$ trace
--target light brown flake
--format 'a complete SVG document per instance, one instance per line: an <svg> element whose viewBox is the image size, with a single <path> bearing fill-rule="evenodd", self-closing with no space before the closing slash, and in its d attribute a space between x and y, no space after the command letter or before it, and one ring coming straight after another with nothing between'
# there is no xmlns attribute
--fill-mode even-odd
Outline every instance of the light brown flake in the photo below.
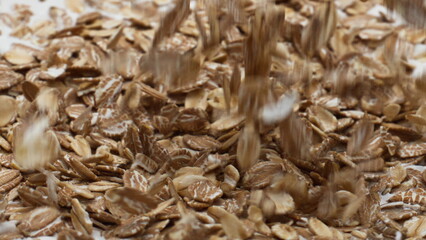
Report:
<svg viewBox="0 0 426 240"><path fill-rule="evenodd" d="M168 118L160 115L156 115L153 119L153 124L156 129L158 129L158 131L166 136L173 132L173 125Z"/></svg>
<svg viewBox="0 0 426 240"><path fill-rule="evenodd" d="M70 156L69 158L69 162L68 162L74 171L78 173L83 179L91 181L95 181L97 180L97 176L84 164L78 159L74 157Z"/></svg>
<svg viewBox="0 0 426 240"><path fill-rule="evenodd" d="M164 95L164 94L153 88L145 84L141 83L139 83L140 89L145 93L153 97L163 101L167 101L168 99L168 97Z"/></svg>
<svg viewBox="0 0 426 240"><path fill-rule="evenodd" d="M317 125L325 132L332 132L336 130L337 128L338 123L336 117L330 112L326 109L320 106L313 106L308 109L309 116L309 120L310 120Z"/></svg>
<svg viewBox="0 0 426 240"><path fill-rule="evenodd" d="M208 103L207 99L208 97L208 91L207 91L204 89L198 89L187 94L186 98L185 99L185 108L199 108L205 110L207 109Z"/></svg>
<svg viewBox="0 0 426 240"><path fill-rule="evenodd" d="M225 167L224 172L224 180L222 184L221 185L221 189L225 192L227 192L235 189L236 186L240 179L240 174L238 170L232 165L229 165Z"/></svg>
<svg viewBox="0 0 426 240"><path fill-rule="evenodd" d="M136 216L128 219L122 222L122 224L115 229L114 228L113 235L114 235L120 238L126 238L131 237L137 234L141 234L144 232L145 228L148 224L150 222L150 218L146 216L142 215L140 216Z"/></svg>
<svg viewBox="0 0 426 240"><path fill-rule="evenodd" d="M10 143L5 139L1 136L0 137L0 147L6 151L9 152L12 150L12 147Z"/></svg>
<svg viewBox="0 0 426 240"><path fill-rule="evenodd" d="M98 116L98 124L100 132L101 133L105 136L113 138L118 137L122 137L126 132L128 128L133 122L128 118L130 117L126 114L121 114L117 111L113 109L107 109L106 115ZM108 115L108 110L109 111L113 111L109 113L112 115Z"/></svg>
<svg viewBox="0 0 426 240"><path fill-rule="evenodd" d="M406 230L406 233L408 237L419 238L424 238L426 235L426 217L424 216L420 216L418 217L414 217L404 223L404 230Z"/></svg>
<svg viewBox="0 0 426 240"><path fill-rule="evenodd" d="M12 154L0 154L0 165L4 166L5 167L10 167L11 164L14 159L14 155Z"/></svg>
<svg viewBox="0 0 426 240"><path fill-rule="evenodd" d="M90 145L84 137L80 135L78 135L71 139L71 147L74 151L76 153L80 156L83 157L87 157L91 156L91 149Z"/></svg>
<svg viewBox="0 0 426 240"><path fill-rule="evenodd" d="M112 189L120 186L120 184L118 183L107 181L96 181L98 182L93 182L88 185L88 190L92 191L93 192L104 192L110 189Z"/></svg>
<svg viewBox="0 0 426 240"><path fill-rule="evenodd" d="M383 39L393 32L389 28L388 29L384 28L385 29L375 28L366 28L359 32L358 36L362 39L365 40L379 41Z"/></svg>
<svg viewBox="0 0 426 240"><path fill-rule="evenodd" d="M195 182L188 186L187 190L190 197L195 200L198 201L206 203L210 203L222 196L223 193L221 189L213 184L211 181L197 181L199 182Z"/></svg>
<svg viewBox="0 0 426 240"><path fill-rule="evenodd" d="M146 177L138 171L136 170L128 170L124 173L123 178L124 186L127 187L136 189L142 192L146 192L148 188L148 181Z"/></svg>
<svg viewBox="0 0 426 240"><path fill-rule="evenodd" d="M338 119L337 127L337 131L341 131L346 129L354 124L354 120L351 118L340 118L342 119Z"/></svg>
<svg viewBox="0 0 426 240"><path fill-rule="evenodd" d="M178 192L179 191L185 189L190 185L195 182L205 180L210 180L204 176L203 175L203 171L201 168L193 167L184 167L176 171L173 181L174 186Z"/></svg>
<svg viewBox="0 0 426 240"><path fill-rule="evenodd" d="M411 189L404 192L399 192L397 193L389 199L390 202L403 201L401 202L412 204L416 204L425 205L426 203L426 192L424 189L420 188L413 188L415 189Z"/></svg>
<svg viewBox="0 0 426 240"><path fill-rule="evenodd" d="M234 215L228 212L222 208L215 206L211 206L213 207L209 207L208 212L214 216L220 219L221 224L224 231L228 238L233 239L244 239L249 238L251 234L247 230L244 225L243 222Z"/></svg>
<svg viewBox="0 0 426 240"><path fill-rule="evenodd" d="M231 115L226 115L220 118L214 122L210 125L210 129L215 132L218 132L228 130L233 128L241 124L244 120L244 116L241 116L237 114L229 114Z"/></svg>
<svg viewBox="0 0 426 240"><path fill-rule="evenodd" d="M419 215L419 214L416 210L404 209L395 208L393 209L385 210L383 211L386 216L387 217L392 220L396 221L403 220L407 220L415 216Z"/></svg>
<svg viewBox="0 0 426 240"><path fill-rule="evenodd" d="M72 209L71 210L71 218L73 225L75 229L86 234L91 235L93 231L93 223L88 214L79 201L75 198L71 200Z"/></svg>
<svg viewBox="0 0 426 240"><path fill-rule="evenodd" d="M388 169L388 175L390 178L389 182L387 183L391 186L389 187L394 187L400 185L404 180L407 176L407 172L405 168L400 164L397 165L392 167Z"/></svg>
<svg viewBox="0 0 426 240"><path fill-rule="evenodd" d="M86 109L86 106L83 104L72 104L74 105L67 106L65 109L66 112L69 117L73 119L77 119Z"/></svg>
<svg viewBox="0 0 426 240"><path fill-rule="evenodd" d="M299 235L298 234L296 230L292 227L286 224L276 224L271 227L271 229L273 234L280 239L284 240L287 239L297 239Z"/></svg>
<svg viewBox="0 0 426 240"><path fill-rule="evenodd" d="M411 128L396 124L392 123L383 123L382 126L386 127L388 130L388 132L399 137L402 141L414 141L419 139L423 136L420 133L415 130Z"/></svg>
<svg viewBox="0 0 426 240"><path fill-rule="evenodd" d="M206 135L201 136L185 135L183 137L183 142L190 148L199 151L205 151L207 150L212 151L216 151L220 146L220 142L219 142L213 138Z"/></svg>
<svg viewBox="0 0 426 240"><path fill-rule="evenodd" d="M123 78L121 76L117 75L109 75L102 78L102 79L98 85L95 92L95 102L97 107L102 107L112 103L115 101L121 91L123 82Z"/></svg>
<svg viewBox="0 0 426 240"><path fill-rule="evenodd" d="M175 121L176 121L176 126L182 131L189 132L193 132L202 130L207 127L209 123L207 119L207 113L204 111L200 109L196 108L188 108L183 110L182 110L177 117Z"/></svg>
<svg viewBox="0 0 426 240"><path fill-rule="evenodd" d="M405 117L408 121L414 124L416 124L422 126L426 126L426 120L423 116L416 114L407 114Z"/></svg>
<svg viewBox="0 0 426 240"><path fill-rule="evenodd" d="M140 214L145 213L154 208L158 205L158 200L151 195L147 193L143 193L138 190L132 188L124 187L109 190L105 193L106 201L117 205L117 207L123 211L127 212L131 214Z"/></svg>
<svg viewBox="0 0 426 240"><path fill-rule="evenodd" d="M392 121L398 114L399 113L401 108L399 104L391 103L393 104L389 104L384 107L383 112L384 115L386 120L388 121Z"/></svg>
<svg viewBox="0 0 426 240"><path fill-rule="evenodd" d="M154 160L142 153L137 153L134 161L134 165L140 166L145 170L150 173L153 174L157 171L159 167L157 162L154 161Z"/></svg>
<svg viewBox="0 0 426 240"><path fill-rule="evenodd" d="M90 128L92 125L92 118L93 116L91 107L87 108L88 109L84 108L79 111L84 110L80 113L78 113L78 115L75 120L71 122L70 126L71 130L78 134L86 135L90 132ZM67 109L66 110L71 110L67 108Z"/></svg>
<svg viewBox="0 0 426 240"><path fill-rule="evenodd" d="M18 189L18 195L23 201L28 203L34 206L42 206L51 205L51 203L47 198L41 191L35 190L31 188L24 186L20 186Z"/></svg>
<svg viewBox="0 0 426 240"><path fill-rule="evenodd" d="M80 196L87 199L94 199L95 197L95 196L91 191L87 189L87 186L83 185L71 184L73 183L67 182L62 181L58 183L58 186L65 188L67 188L72 192L73 192L72 194Z"/></svg>
<svg viewBox="0 0 426 240"><path fill-rule="evenodd" d="M341 239L422 238L426 172L413 170L424 158L422 136L426 128L426 107L421 103L426 87L426 78L417 69L425 54L420 46L426 39L426 32L397 23L392 16L380 10L380 1L252 1L248 0L198 1L193 7L190 0L131 1L67 1L65 9L51 7L48 12L51 19L32 23L33 9L24 4L13 5L11 13L0 13L0 24L12 30L11 36L40 45L40 50L15 43L0 60L0 198L0 221L11 220L19 222L16 234L4 233L2 237L19 238L55 235L60 239L94 239L99 229L103 238L184 239ZM413 8L420 0L403 7L409 0L386 1L385 5L405 15L421 16ZM55 218L36 214L36 225L28 225L31 214L42 208L51 208L60 215ZM112 18L107 13L122 15L129 19ZM70 14L71 10L76 16L75 27ZM83 14L89 6L94 12Z"/></svg>
<svg viewBox="0 0 426 240"><path fill-rule="evenodd" d="M17 105L16 100L12 97L11 97L4 95L0 95L0 113L1 111L0 120L0 127L6 126L8 124L16 117L17 111Z"/></svg>
<svg viewBox="0 0 426 240"><path fill-rule="evenodd" d="M0 171L0 193L2 193L11 189L18 185L21 181L22 180L22 176L18 170L6 169L4 169Z"/></svg>
<svg viewBox="0 0 426 240"><path fill-rule="evenodd" d="M308 222L308 226L310 231L316 235L320 237L329 238L333 238L333 234L330 228L317 218L310 218Z"/></svg>
<svg viewBox="0 0 426 240"><path fill-rule="evenodd" d="M421 156L426 154L426 143L407 143L407 144L400 146L396 152L399 157L405 158L416 157Z"/></svg>
<svg viewBox="0 0 426 240"><path fill-rule="evenodd" d="M266 191L265 197L262 202L261 205L263 211L266 216L279 215L287 214L293 212L295 209L295 204L293 199L290 194L280 191Z"/></svg>
<svg viewBox="0 0 426 240"><path fill-rule="evenodd" d="M0 70L0 90L3 90L8 89L16 85L20 82L24 80L24 76L21 74L17 73L13 71L7 70Z"/></svg>
<svg viewBox="0 0 426 240"><path fill-rule="evenodd" d="M283 173L283 169L281 165L281 164L275 162L270 161L266 162L260 162L256 164L252 167L244 174L242 182L244 187L256 189L259 188L263 188L269 185L274 177L275 177Z"/></svg>
<svg viewBox="0 0 426 240"><path fill-rule="evenodd" d="M19 222L17 226L23 233L30 235L32 235L31 232L39 230L47 226L54 221L60 216L60 212L56 209L52 207L48 207L47 206L43 207L39 207L27 213L25 219L24 217L23 221Z"/></svg>
<svg viewBox="0 0 426 240"><path fill-rule="evenodd" d="M16 65L20 65L29 64L36 60L35 59L31 51L28 51L24 45L23 47L20 45L14 45L10 50L5 53L4 54L4 58L9 62Z"/></svg>
<svg viewBox="0 0 426 240"><path fill-rule="evenodd" d="M142 144L141 140L139 136L139 132L138 128L134 125L130 125L127 130L125 135L124 136L122 141L125 148L126 147L127 148L135 155L138 153L142 152Z"/></svg>

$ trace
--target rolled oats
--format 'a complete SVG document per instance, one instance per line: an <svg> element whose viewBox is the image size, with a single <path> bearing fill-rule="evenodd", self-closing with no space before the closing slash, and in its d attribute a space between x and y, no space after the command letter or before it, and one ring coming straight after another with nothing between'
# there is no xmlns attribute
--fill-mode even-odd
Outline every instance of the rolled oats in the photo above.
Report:
<svg viewBox="0 0 426 240"><path fill-rule="evenodd" d="M236 186L240 179L240 174L236 168L233 165L229 165L225 167L224 172L224 180L222 184L221 183L221 188L224 192L228 192L235 189Z"/></svg>
<svg viewBox="0 0 426 240"><path fill-rule="evenodd" d="M2 193L11 189L18 185L21 181L22 180L22 176L18 170L6 169L0 171L0 193Z"/></svg>
<svg viewBox="0 0 426 240"><path fill-rule="evenodd" d="M3 127L10 123L16 116L17 112L17 105L16 100L12 97L1 95L0 98L0 102L2 103L1 107L0 112L2 112L0 119L0 127Z"/></svg>
<svg viewBox="0 0 426 240"><path fill-rule="evenodd" d="M423 238L425 171L422 167L425 153L424 138L426 113L424 105L425 79L419 68L424 56L421 45L426 38L422 30L420 1L384 1L384 5L401 15L409 23L404 25L383 9L380 1L282 1L262 3L251 1L199 1L194 4L188 0L143 2L97 1L65 1L64 8L50 7L47 20L35 22L31 16L33 9L26 5L15 4L11 12L0 14L0 24L11 29L11 36L42 47L38 49L16 43L0 57L0 192L4 199L0 203L0 221L17 220L17 233L4 233L6 237L34 237L58 234L58 239L95 239L99 231L103 238L182 239L299 239L336 239Z"/></svg>
<svg viewBox="0 0 426 240"><path fill-rule="evenodd" d="M322 222L316 218L310 218L308 224L309 230L316 235L320 237L329 238L333 238L333 233L329 227Z"/></svg>
<svg viewBox="0 0 426 240"><path fill-rule="evenodd" d="M72 205L71 213L71 217L72 223L75 229L86 234L91 235L93 230L93 223L88 214L78 200L74 198L74 199L71 200L71 207Z"/></svg>
<svg viewBox="0 0 426 240"><path fill-rule="evenodd" d="M219 207L210 207L207 211L215 217L219 218L225 233L229 238L236 239L245 239L249 237L250 237L250 233L244 226L242 221L238 219L235 215L229 213L225 210Z"/></svg>
<svg viewBox="0 0 426 240"><path fill-rule="evenodd" d="M9 62L15 65L18 65L29 64L36 60L35 59L32 52L27 50L30 48L25 46L15 44L10 50L5 53L4 54L4 58Z"/></svg>
<svg viewBox="0 0 426 240"><path fill-rule="evenodd" d="M0 70L0 90L5 90L10 88L16 85L20 82L24 80L24 76L21 74L20 74L8 69L4 70Z"/></svg>
<svg viewBox="0 0 426 240"><path fill-rule="evenodd" d="M222 196L223 193L221 189L213 184L211 181L197 181L199 182L195 182L188 186L187 190L189 197L197 201L208 203L210 203Z"/></svg>

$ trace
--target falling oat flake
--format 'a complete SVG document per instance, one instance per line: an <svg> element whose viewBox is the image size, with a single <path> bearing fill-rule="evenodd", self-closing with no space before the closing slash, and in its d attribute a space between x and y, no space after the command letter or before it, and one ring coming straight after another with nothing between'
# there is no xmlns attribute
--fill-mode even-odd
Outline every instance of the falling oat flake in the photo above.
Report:
<svg viewBox="0 0 426 240"><path fill-rule="evenodd" d="M137 0L127 1L105 0L15 0L0 2L0 180L0 234L2 239L165 239L426 239L426 140L426 108L424 103L426 90L426 0L314 0L292 1L222 0Z"/></svg>

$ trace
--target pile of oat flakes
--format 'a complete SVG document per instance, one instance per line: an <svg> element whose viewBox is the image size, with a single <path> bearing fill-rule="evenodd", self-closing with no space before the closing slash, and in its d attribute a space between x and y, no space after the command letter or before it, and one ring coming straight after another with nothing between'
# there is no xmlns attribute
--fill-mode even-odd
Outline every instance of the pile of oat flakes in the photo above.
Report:
<svg viewBox="0 0 426 240"><path fill-rule="evenodd" d="M420 239L426 237L426 174L424 170L426 119L426 77L420 69L426 64L426 32L421 20L425 13L415 9L407 1L307 0L256 1L252 0L187 0L165 1L65 0L65 8L50 7L48 20L31 22L32 8L24 4L15 4L13 12L0 13L0 23L10 29L10 36L32 44L16 43L0 57L0 239L52 236L62 239L212 239ZM17 226L6 230L1 227L10 222ZM384 6L396 11L391 14Z"/></svg>

